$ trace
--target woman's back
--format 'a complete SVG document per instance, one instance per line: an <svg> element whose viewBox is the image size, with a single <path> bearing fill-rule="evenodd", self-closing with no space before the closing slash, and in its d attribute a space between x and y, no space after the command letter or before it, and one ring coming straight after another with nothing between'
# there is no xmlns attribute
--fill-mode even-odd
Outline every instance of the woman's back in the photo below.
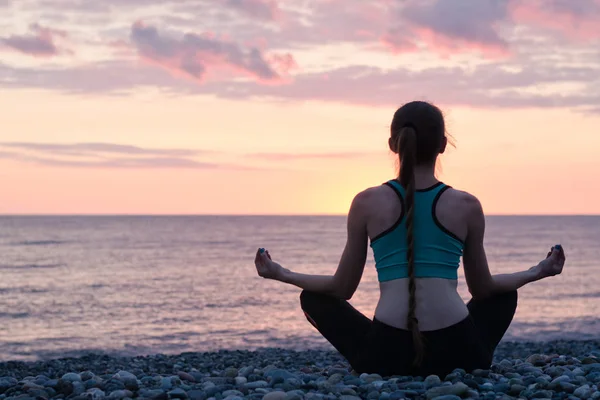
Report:
<svg viewBox="0 0 600 400"><path fill-rule="evenodd" d="M425 179L423 183L417 182L414 204L416 210L414 247L415 251L416 314L422 332L445 328L462 320L468 315L468 311L457 291L457 270L467 232L467 222L470 195L453 189L441 183ZM368 205L370 210L367 223L367 230L376 259L381 293L375 316L380 321L398 328L407 329L407 319L409 308L408 287L409 283L406 258L406 211L405 192L396 180L369 190Z"/></svg>

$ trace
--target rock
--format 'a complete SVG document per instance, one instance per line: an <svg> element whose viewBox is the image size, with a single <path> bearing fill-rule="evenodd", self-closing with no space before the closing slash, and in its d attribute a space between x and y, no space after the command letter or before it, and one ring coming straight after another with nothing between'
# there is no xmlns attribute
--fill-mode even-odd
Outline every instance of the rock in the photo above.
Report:
<svg viewBox="0 0 600 400"><path fill-rule="evenodd" d="M191 400L206 400L206 394L204 391L196 389L195 389L187 392L188 398Z"/></svg>
<svg viewBox="0 0 600 400"><path fill-rule="evenodd" d="M248 366L240 369L239 368L238 375L241 376L246 377L246 378L253 372L254 368L253 366Z"/></svg>
<svg viewBox="0 0 600 400"><path fill-rule="evenodd" d="M97 388L92 388L88 390L87 391L88 397L92 400L98 400L102 399L106 396L104 391L101 390Z"/></svg>
<svg viewBox="0 0 600 400"><path fill-rule="evenodd" d="M222 395L226 397L231 396L243 396L243 392L242 394L240 391L233 389L229 389L231 390L226 390L222 392Z"/></svg>
<svg viewBox="0 0 600 400"><path fill-rule="evenodd" d="M328 383L331 383L329 384L334 385L340 382L344 379L344 376L342 374L336 373L335 373L328 378Z"/></svg>
<svg viewBox="0 0 600 400"><path fill-rule="evenodd" d="M121 380L130 379L137 380L137 377L133 374L127 371L123 370L119 370L116 374L113 375L113 378Z"/></svg>
<svg viewBox="0 0 600 400"><path fill-rule="evenodd" d="M238 376L238 369L231 367L228 368L227 367L223 373L224 378L225 377L233 378L237 376Z"/></svg>
<svg viewBox="0 0 600 400"><path fill-rule="evenodd" d="M581 399L585 400L589 398L593 393L593 391L590 386L586 384L574 390L573 394Z"/></svg>
<svg viewBox="0 0 600 400"><path fill-rule="evenodd" d="M173 385L172 386L172 381L170 377L162 377L160 386L162 390L167 391L171 389Z"/></svg>
<svg viewBox="0 0 600 400"><path fill-rule="evenodd" d="M293 379L298 379L298 376L295 375L286 370L280 369L272 369L270 370L264 374L265 378L272 383L276 383L283 382L288 379L295 378Z"/></svg>
<svg viewBox="0 0 600 400"><path fill-rule="evenodd" d="M167 393L161 390L160 393L157 394L150 399L154 400L169 400L169 397Z"/></svg>
<svg viewBox="0 0 600 400"><path fill-rule="evenodd" d="M436 397L447 395L453 395L460 396L464 394L469 390L468 386L461 382L459 382L449 386L441 386L433 388L426 391L426 396L428 400L430 400Z"/></svg>
<svg viewBox="0 0 600 400"><path fill-rule="evenodd" d="M543 390L538 390L540 391L535 391L530 397L530 398L543 399L551 399L552 397L552 393L551 391Z"/></svg>
<svg viewBox="0 0 600 400"><path fill-rule="evenodd" d="M262 398L262 400L285 400L287 395L285 392L279 391L275 391L265 394Z"/></svg>
<svg viewBox="0 0 600 400"><path fill-rule="evenodd" d="M73 373L65 373L61 378L62 380L67 381L73 382L76 381L81 381L81 378L79 374Z"/></svg>
<svg viewBox="0 0 600 400"><path fill-rule="evenodd" d="M526 389L526 387L522 385L517 384L513 384L514 385L511 385L509 391L508 389L508 394L510 394L512 396L518 396L522 391Z"/></svg>
<svg viewBox="0 0 600 400"><path fill-rule="evenodd" d="M304 397L304 392L300 390L293 390L286 392L286 395L285 400L302 400Z"/></svg>
<svg viewBox="0 0 600 400"><path fill-rule="evenodd" d="M40 398L47 399L50 397L51 397L47 391L43 389L31 389L27 391L27 393L28 395L34 398Z"/></svg>
<svg viewBox="0 0 600 400"><path fill-rule="evenodd" d="M262 381L258 380L260 381L250 382L247 383L243 386L247 389L250 389L265 388L269 386L267 382L266 381Z"/></svg>
<svg viewBox="0 0 600 400"><path fill-rule="evenodd" d="M405 397L404 393L405 392L397 390L399 391L395 391L390 394L389 400L397 400L404 399ZM354 400L356 400L355 398Z"/></svg>
<svg viewBox="0 0 600 400"><path fill-rule="evenodd" d="M364 373L360 375L360 379L368 383L372 383L371 382L383 380L383 378L378 374L368 374Z"/></svg>
<svg viewBox="0 0 600 400"><path fill-rule="evenodd" d="M44 383L44 387L48 387L55 388L58 386L58 380L56 379L49 379Z"/></svg>
<svg viewBox="0 0 600 400"><path fill-rule="evenodd" d="M494 385L492 390L497 393L505 393L509 391L511 386L507 383L498 383Z"/></svg>
<svg viewBox="0 0 600 400"><path fill-rule="evenodd" d="M375 390L368 392L367 399L370 400L378 400L380 396L380 395L379 391Z"/></svg>
<svg viewBox="0 0 600 400"><path fill-rule="evenodd" d="M247 378L242 376L239 376L235 378L235 384L239 386L244 384L247 383Z"/></svg>
<svg viewBox="0 0 600 400"><path fill-rule="evenodd" d="M374 388L378 390L380 390L382 389L385 384L386 386L386 381L380 380L376 381L372 381L370 385Z"/></svg>
<svg viewBox="0 0 600 400"><path fill-rule="evenodd" d="M94 378L94 374L90 371L84 371L79 374L82 381L86 381L90 379Z"/></svg>
<svg viewBox="0 0 600 400"><path fill-rule="evenodd" d="M547 359L548 358L544 355L540 354L534 354L530 356L525 360L535 366L540 366L545 364Z"/></svg>
<svg viewBox="0 0 600 400"><path fill-rule="evenodd" d="M86 389L84 383L80 381L75 381L71 383L73 388L72 395L76 396L81 394L86 391Z"/></svg>
<svg viewBox="0 0 600 400"><path fill-rule="evenodd" d="M112 391L108 397L109 399L114 400L118 400L126 398L133 398L133 393L127 390L114 390L116 391Z"/></svg>
<svg viewBox="0 0 600 400"><path fill-rule="evenodd" d="M462 399L458 396L454 395L441 395L443 396L438 396L432 399L433 400L460 400Z"/></svg>
<svg viewBox="0 0 600 400"><path fill-rule="evenodd" d="M427 377L426 377L424 381L424 385L426 389L428 389L441 385L441 379L436 375L431 375Z"/></svg>
<svg viewBox="0 0 600 400"><path fill-rule="evenodd" d="M400 389L417 390L422 390L426 387L425 386L424 382L406 382L399 385L398 385Z"/></svg>
<svg viewBox="0 0 600 400"><path fill-rule="evenodd" d="M551 381L551 383L566 382L570 382L571 380L572 379L568 376L566 375L562 375L555 378Z"/></svg>
<svg viewBox="0 0 600 400"><path fill-rule="evenodd" d="M472 374L477 377L488 377L490 371L488 370L478 369L476 369L472 371Z"/></svg>
<svg viewBox="0 0 600 400"><path fill-rule="evenodd" d="M563 391L567 393L574 393L575 389L577 389L577 386L569 382L565 382L563 381L558 383L558 387Z"/></svg>
<svg viewBox="0 0 600 400"><path fill-rule="evenodd" d="M596 384L600 383L600 372L592 372L594 373L589 373L586 377L587 380L593 383L597 383Z"/></svg>
<svg viewBox="0 0 600 400"><path fill-rule="evenodd" d="M68 396L72 394L73 390L73 384L72 382L68 380L63 380L62 378L57 381L56 389L57 392L64 395L64 396ZM77 377L79 378L78 374Z"/></svg>
<svg viewBox="0 0 600 400"><path fill-rule="evenodd" d="M181 388L176 388L168 392L168 395L170 399L187 399L188 397L187 393Z"/></svg>
<svg viewBox="0 0 600 400"><path fill-rule="evenodd" d="M181 380L191 382L196 382L196 379L190 374L186 372L182 371L178 371L178 376Z"/></svg>

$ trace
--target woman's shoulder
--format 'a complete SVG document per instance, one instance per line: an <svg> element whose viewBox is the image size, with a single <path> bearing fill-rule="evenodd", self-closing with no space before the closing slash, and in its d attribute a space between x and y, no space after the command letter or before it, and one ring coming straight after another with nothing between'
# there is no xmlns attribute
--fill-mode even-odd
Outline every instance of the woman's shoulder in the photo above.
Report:
<svg viewBox="0 0 600 400"><path fill-rule="evenodd" d="M482 210L481 202L476 196L471 193L467 191L455 188L450 186L446 193L444 200L446 202L450 202L453 207L459 209L468 214L476 213L480 210Z"/></svg>

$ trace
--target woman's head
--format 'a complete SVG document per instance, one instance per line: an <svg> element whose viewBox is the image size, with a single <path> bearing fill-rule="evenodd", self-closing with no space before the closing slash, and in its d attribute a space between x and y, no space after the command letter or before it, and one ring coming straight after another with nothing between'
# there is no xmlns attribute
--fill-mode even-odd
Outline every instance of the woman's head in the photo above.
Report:
<svg viewBox="0 0 600 400"><path fill-rule="evenodd" d="M391 135L389 141L390 149L399 155L401 160L405 156L413 158L414 166L427 165L435 164L438 155L444 152L447 144L445 125L443 114L437 107L429 103L421 101L413 101L404 105L397 110L394 115L391 126ZM410 152L414 154L406 154Z"/></svg>

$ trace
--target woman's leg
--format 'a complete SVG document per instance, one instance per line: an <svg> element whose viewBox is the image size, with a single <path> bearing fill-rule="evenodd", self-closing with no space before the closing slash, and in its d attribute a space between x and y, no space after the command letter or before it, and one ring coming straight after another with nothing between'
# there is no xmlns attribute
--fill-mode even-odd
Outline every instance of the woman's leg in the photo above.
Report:
<svg viewBox="0 0 600 400"><path fill-rule="evenodd" d="M476 299L472 299L467 305L476 327L482 340L489 350L492 357L495 350L511 323L517 307L518 294L516 290L499 294L480 300Z"/></svg>
<svg viewBox="0 0 600 400"><path fill-rule="evenodd" d="M351 306L347 301L322 294L303 290L300 296L301 306L308 320L349 362L355 369L358 362L358 354L371 327L372 321Z"/></svg>

